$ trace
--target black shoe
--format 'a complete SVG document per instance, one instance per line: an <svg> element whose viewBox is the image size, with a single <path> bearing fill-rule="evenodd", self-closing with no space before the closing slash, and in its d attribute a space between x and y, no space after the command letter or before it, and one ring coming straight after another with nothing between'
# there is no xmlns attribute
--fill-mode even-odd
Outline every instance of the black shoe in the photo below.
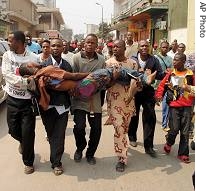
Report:
<svg viewBox="0 0 210 191"><path fill-rule="evenodd" d="M22 154L23 154L22 144L20 142L18 149L19 153Z"/></svg>
<svg viewBox="0 0 210 191"><path fill-rule="evenodd" d="M145 153L149 155L154 158L158 157L157 156L156 153L153 148L147 148L149 149L145 149Z"/></svg>
<svg viewBox="0 0 210 191"><path fill-rule="evenodd" d="M118 162L116 166L116 171L119 172L124 172L125 168L125 164L122 162Z"/></svg>
<svg viewBox="0 0 210 191"><path fill-rule="evenodd" d="M76 162L80 162L82 158L82 151L76 150L75 154L74 155L74 161Z"/></svg>
<svg viewBox="0 0 210 191"><path fill-rule="evenodd" d="M133 147L137 147L137 142L135 141L130 141L130 145Z"/></svg>
<svg viewBox="0 0 210 191"><path fill-rule="evenodd" d="M95 157L92 157L88 156L87 158L86 156L87 162L91 165L95 165L96 164L96 160Z"/></svg>

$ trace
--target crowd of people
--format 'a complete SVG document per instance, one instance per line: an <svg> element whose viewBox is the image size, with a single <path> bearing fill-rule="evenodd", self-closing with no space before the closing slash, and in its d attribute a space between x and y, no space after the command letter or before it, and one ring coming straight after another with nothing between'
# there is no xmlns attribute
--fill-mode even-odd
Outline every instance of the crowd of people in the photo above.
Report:
<svg viewBox="0 0 210 191"><path fill-rule="evenodd" d="M157 154L154 148L154 141L156 121L155 105L162 102L162 128L167 133L164 151L169 154L178 134L180 134L178 157L182 162L189 163L189 138L195 95L193 54L188 60L184 54L186 47L184 43L178 44L176 40L170 45L165 39L161 42L159 48L157 42L152 49L149 40L142 40L134 42L132 33L128 31L126 40L110 40L102 47L98 46L98 37L94 34L88 34L85 39L73 46L66 41L60 39L42 40L39 44L31 41L31 36L29 32L16 31L9 34L8 39L10 50L3 55L2 72L6 82L5 90L8 94L7 103L7 121L10 135L20 143L19 148L25 168L24 173L29 174L34 173L34 143L35 137L36 115L40 115L45 128L50 147L50 158L51 166L55 175L60 175L64 172L62 161L65 145L65 133L68 121L69 113L73 115L74 126L73 131L76 147L74 162L80 162L84 154L88 164L96 165L95 153L99 144L102 131L102 107L106 98L108 118L105 124L114 125L114 150L117 157L117 162L115 167L117 172L123 172L128 164L128 146L137 147L137 132L139 125L140 106L143 106L142 117L143 136L145 153L156 159ZM90 126L89 140L86 140L86 118ZM41 107L43 103L46 107Z"/></svg>

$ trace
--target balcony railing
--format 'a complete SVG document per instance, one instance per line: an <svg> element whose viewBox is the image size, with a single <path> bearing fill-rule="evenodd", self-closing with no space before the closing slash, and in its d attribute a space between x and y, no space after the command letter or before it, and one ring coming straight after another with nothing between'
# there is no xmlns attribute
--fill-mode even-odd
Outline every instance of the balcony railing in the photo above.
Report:
<svg viewBox="0 0 210 191"><path fill-rule="evenodd" d="M155 7L162 6L163 3L168 2L168 0L136 0L130 1L128 0L127 3L123 4L124 5L119 6L119 12L116 16L112 18L112 24L116 23L117 22L130 16L135 15L139 13L139 11L143 12L144 10L145 9L149 7L154 5Z"/></svg>

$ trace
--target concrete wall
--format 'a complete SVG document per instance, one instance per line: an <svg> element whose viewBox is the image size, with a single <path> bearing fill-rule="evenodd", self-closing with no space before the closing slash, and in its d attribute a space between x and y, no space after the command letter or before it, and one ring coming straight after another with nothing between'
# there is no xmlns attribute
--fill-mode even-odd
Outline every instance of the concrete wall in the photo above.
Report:
<svg viewBox="0 0 210 191"><path fill-rule="evenodd" d="M194 0L190 0L188 4L188 14L187 31L187 43L186 52L189 53L195 52L195 2Z"/></svg>
<svg viewBox="0 0 210 191"><path fill-rule="evenodd" d="M168 9L169 24L168 26L170 30L178 29L179 28L183 28L187 27L187 23L188 9L188 0L169 0L169 11Z"/></svg>
<svg viewBox="0 0 210 191"><path fill-rule="evenodd" d="M29 21L33 21L32 14L32 4L30 0L10 0L10 4L9 7L10 5L9 9L19 15L22 16Z"/></svg>
<svg viewBox="0 0 210 191"><path fill-rule="evenodd" d="M171 31L168 32L168 36L169 42L170 43L175 39L177 39L178 44L179 43L183 43L187 45L187 28L178 28L180 29L175 29Z"/></svg>
<svg viewBox="0 0 210 191"><path fill-rule="evenodd" d="M187 42L187 33L188 7L188 0L169 0L168 20L168 38L169 42L171 42L175 39L177 39L178 43L182 42L185 43Z"/></svg>

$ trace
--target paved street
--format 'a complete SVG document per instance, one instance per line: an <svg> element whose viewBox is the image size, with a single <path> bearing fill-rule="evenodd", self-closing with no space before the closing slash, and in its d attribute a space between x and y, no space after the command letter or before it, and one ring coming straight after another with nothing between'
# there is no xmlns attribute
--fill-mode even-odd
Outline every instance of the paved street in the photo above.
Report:
<svg viewBox="0 0 210 191"><path fill-rule="evenodd" d="M158 158L154 159L144 153L142 141L142 126L139 127L138 138L138 147L129 149L129 164L124 173L119 173L115 171L116 157L113 148L113 126L103 126L101 141L98 149L96 153L97 163L95 166L90 166L83 157L81 163L75 163L73 159L73 155L75 151L75 144L72 127L73 127L72 117L70 115L68 126L66 133L65 148L65 152L62 160L65 171L63 175L57 177L51 171L49 159L49 145L45 138L45 132L40 118L38 116L37 121L35 147L35 173L26 176L23 172L23 165L20 154L18 152L18 143L11 138L7 133L6 112L6 103L0 104L0 149L1 153L0 158L0 190L5 191L80 191L164 191L192 191L193 189L191 177L194 170L195 161L194 151L190 150L190 157L193 162L189 164L182 163L176 158L178 146L177 143L168 157L163 151L163 145L165 142L164 133L161 129L161 108L156 106L157 116L157 122L155 138L155 148L158 154ZM105 111L103 117L103 123L107 119ZM87 137L89 133L89 126L87 129ZM180 140L178 138L176 143Z"/></svg>

